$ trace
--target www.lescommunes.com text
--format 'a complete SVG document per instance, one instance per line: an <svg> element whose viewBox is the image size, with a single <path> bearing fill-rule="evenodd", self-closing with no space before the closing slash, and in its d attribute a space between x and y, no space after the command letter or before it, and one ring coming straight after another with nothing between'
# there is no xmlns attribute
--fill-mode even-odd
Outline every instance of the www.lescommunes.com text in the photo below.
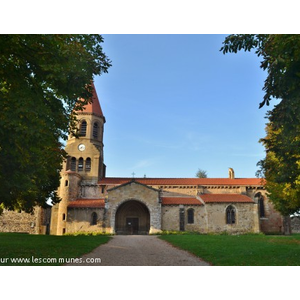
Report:
<svg viewBox="0 0 300 300"><path fill-rule="evenodd" d="M73 263L77 264L88 263L88 264L101 263L101 258L53 258L49 257L45 258L30 256L32 257L27 257L23 258L19 257L11 258L0 258L0 265L3 264L11 263L16 264L57 264L55 263L62 264L66 264Z"/></svg>

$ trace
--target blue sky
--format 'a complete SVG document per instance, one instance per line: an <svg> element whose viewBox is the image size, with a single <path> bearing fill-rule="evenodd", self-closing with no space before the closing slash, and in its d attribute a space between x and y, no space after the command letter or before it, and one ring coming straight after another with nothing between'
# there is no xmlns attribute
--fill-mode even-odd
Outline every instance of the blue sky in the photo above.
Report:
<svg viewBox="0 0 300 300"><path fill-rule="evenodd" d="M228 167L234 168L236 177L254 177L257 170L257 162L264 157L264 147L257 142L265 135L265 113L271 107L257 108L263 97L262 89L266 75L260 68L260 59L252 52L224 55L219 51L226 35L212 34L181 35L175 34L166 35L134 34L108 34L104 36L103 50L113 62L108 74L95 78L95 85L106 120L104 132L104 159L107 166L107 177L131 177L134 171L136 177L194 177L199 167L207 172L209 177L228 177Z"/></svg>

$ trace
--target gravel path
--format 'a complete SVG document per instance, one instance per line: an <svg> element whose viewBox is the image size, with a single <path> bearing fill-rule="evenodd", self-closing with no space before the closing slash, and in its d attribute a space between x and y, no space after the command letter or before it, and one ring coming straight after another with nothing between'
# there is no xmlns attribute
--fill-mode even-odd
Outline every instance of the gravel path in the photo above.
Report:
<svg viewBox="0 0 300 300"><path fill-rule="evenodd" d="M107 243L96 248L92 252L81 257L79 262L72 264L68 264L66 265L96 266L94 265L101 266L208 266L209 264L187 252L176 248L164 241L160 240L157 236L137 235L116 235Z"/></svg>

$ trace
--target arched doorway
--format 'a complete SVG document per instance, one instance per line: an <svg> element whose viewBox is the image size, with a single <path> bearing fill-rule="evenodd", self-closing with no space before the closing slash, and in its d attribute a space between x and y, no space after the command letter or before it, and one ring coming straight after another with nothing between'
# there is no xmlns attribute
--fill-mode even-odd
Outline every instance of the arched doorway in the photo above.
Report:
<svg viewBox="0 0 300 300"><path fill-rule="evenodd" d="M148 234L150 227L150 214L147 206L139 201L135 200L128 200L119 206L116 213L115 218L115 230L116 234Z"/></svg>

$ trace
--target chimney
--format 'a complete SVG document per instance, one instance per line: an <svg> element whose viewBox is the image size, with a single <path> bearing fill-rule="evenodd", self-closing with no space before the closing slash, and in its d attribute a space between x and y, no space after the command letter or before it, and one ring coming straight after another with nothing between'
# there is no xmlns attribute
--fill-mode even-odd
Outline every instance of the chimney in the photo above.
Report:
<svg viewBox="0 0 300 300"><path fill-rule="evenodd" d="M235 179L234 170L231 168L229 168L229 179Z"/></svg>

